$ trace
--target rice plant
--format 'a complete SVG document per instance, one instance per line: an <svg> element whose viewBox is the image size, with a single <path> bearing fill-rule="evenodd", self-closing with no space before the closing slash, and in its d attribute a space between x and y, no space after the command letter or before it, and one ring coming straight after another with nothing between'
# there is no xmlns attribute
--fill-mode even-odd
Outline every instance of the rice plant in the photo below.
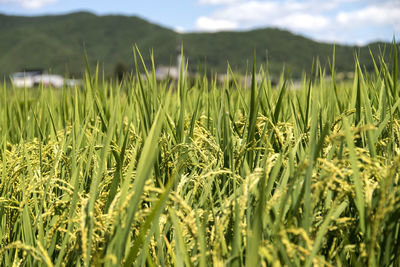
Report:
<svg viewBox="0 0 400 267"><path fill-rule="evenodd" d="M399 266L400 262L400 98L398 78L397 46L393 44L390 60L372 55L375 65L375 73L366 73L355 57L355 76L353 82L337 82L335 75L335 58L327 70L316 64L310 75L305 76L300 90L291 90L288 74L284 72L277 88L271 85L267 64L258 70L253 63L251 88L244 88L239 77L228 68L226 84L219 84L215 78L200 77L193 83L188 83L182 69L179 81L156 81L154 66L146 67L139 52L135 48L134 59L137 72L121 83L101 79L98 70L88 70L83 86L58 90L42 87L35 89L18 89L6 84L1 86L0 125L0 266L9 266L313 266Z"/></svg>

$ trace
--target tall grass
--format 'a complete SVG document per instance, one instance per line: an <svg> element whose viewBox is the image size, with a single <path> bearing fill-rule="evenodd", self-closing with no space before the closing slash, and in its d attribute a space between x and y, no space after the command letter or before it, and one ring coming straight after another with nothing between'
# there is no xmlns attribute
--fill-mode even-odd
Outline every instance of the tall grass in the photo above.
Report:
<svg viewBox="0 0 400 267"><path fill-rule="evenodd" d="M392 48L392 62L376 57L375 73L365 73L355 57L355 75L353 84L336 82L334 57L330 69L331 77L317 64L309 77L304 77L302 90L289 90L290 81L285 73L277 88L271 86L267 64L257 71L253 66L251 87L246 90L228 66L227 74L232 80L220 85L216 80L200 77L190 86L182 69L180 81L155 81L154 65L147 69L137 48L134 58L138 73L121 83L99 79L99 71L88 72L82 88L55 90L49 88L19 89L6 85L1 86L0 127L0 266L117 266L121 265L176 266L281 266L342 265L396 266L400 265L400 191L399 187L400 149L400 100L397 61L397 48L394 44ZM146 78L140 76L139 69L145 74Z"/></svg>

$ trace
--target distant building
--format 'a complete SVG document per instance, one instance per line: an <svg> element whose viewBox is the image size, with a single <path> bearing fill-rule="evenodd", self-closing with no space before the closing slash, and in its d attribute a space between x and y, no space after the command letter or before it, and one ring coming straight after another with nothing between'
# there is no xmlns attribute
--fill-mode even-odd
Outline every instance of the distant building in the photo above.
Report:
<svg viewBox="0 0 400 267"><path fill-rule="evenodd" d="M32 71L27 71L14 73L11 75L11 79L15 87L25 87L30 88L34 86L35 84L35 77L41 76L43 73L43 71L41 70L30 70Z"/></svg>
<svg viewBox="0 0 400 267"><path fill-rule="evenodd" d="M160 80L164 80L168 78L175 79L173 80L177 80L179 79L181 68L183 71L183 77L185 77L186 73L186 59L182 52L180 44L178 44L176 50L177 54L176 61L176 66L158 66L156 69L155 74L157 79Z"/></svg>
<svg viewBox="0 0 400 267"><path fill-rule="evenodd" d="M179 78L180 69L177 68L179 67L173 66L168 67L166 66L158 66L156 69L155 73L157 80L164 80L168 78L175 79L173 80L178 80Z"/></svg>
<svg viewBox="0 0 400 267"><path fill-rule="evenodd" d="M43 75L37 76L35 78L35 85L43 84L45 86L53 86L51 87L59 88L63 86L64 84L64 79L63 77L59 75L49 74L41 74Z"/></svg>
<svg viewBox="0 0 400 267"><path fill-rule="evenodd" d="M65 85L72 86L76 85L80 83L78 80L65 80L62 76L54 74L47 74L40 70L31 70L33 71L28 71L13 73L11 77L12 82L15 87L22 87L31 88L42 84L44 86L51 86L55 88L60 88Z"/></svg>

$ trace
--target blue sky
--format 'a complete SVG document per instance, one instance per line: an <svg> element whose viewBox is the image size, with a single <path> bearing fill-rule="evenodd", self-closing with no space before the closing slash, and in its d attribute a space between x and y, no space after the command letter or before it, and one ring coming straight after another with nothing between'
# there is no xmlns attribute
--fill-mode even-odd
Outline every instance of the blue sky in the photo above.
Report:
<svg viewBox="0 0 400 267"><path fill-rule="evenodd" d="M0 0L0 13L7 14L29 15L56 14L85 10L100 14L112 14L135 15L178 31L188 32L201 31L214 32L224 30L245 30L264 27L278 27L321 41L354 44L365 44L372 41L379 40L391 41L395 34L399 40L400 24L400 0L281 0L250 0L157 0L153 1L123 0L116 0L110 1L98 0Z"/></svg>

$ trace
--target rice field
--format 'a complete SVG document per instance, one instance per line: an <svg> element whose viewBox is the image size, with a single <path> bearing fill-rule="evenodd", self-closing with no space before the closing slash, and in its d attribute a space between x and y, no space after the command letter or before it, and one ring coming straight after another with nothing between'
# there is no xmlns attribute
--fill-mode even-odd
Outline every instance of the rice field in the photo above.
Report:
<svg viewBox="0 0 400 267"><path fill-rule="evenodd" d="M398 80L397 46L393 45L390 59L371 55L376 64L374 72L366 73L355 58L354 81L336 82L334 59L326 70L318 65L305 76L300 90L289 90L290 79L284 71L277 87L272 87L268 74L268 62L258 69L253 65L251 87L245 88L228 66L227 73L231 81L221 85L213 78L201 77L189 84L181 74L179 81L159 81L155 80L154 65L145 67L137 50L134 58L137 68L147 75L145 79L138 72L120 84L100 78L98 70L88 70L82 88L55 90L50 88L20 89L4 84L0 88L0 266L367 266L400 266L400 88Z"/></svg>

